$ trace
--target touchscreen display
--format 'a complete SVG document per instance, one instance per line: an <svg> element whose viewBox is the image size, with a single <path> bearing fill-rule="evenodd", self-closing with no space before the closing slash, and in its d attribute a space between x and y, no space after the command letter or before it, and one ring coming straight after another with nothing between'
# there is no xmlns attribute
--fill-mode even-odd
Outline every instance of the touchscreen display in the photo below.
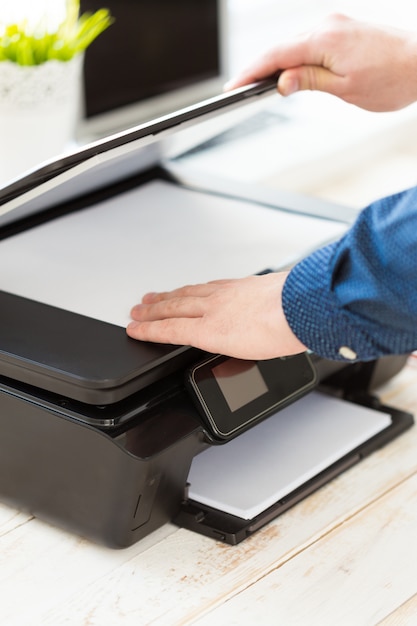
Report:
<svg viewBox="0 0 417 626"><path fill-rule="evenodd" d="M308 354L303 353L295 356L261 361L242 360L219 355L210 357L192 368L187 375L186 384L198 409L209 436L213 440L225 440L235 436L310 390L316 384L316 375Z"/></svg>
<svg viewBox="0 0 417 626"><path fill-rule="evenodd" d="M256 362L234 359L229 359L212 368L213 375L231 411L233 412L244 406L249 402L268 392L268 388Z"/></svg>

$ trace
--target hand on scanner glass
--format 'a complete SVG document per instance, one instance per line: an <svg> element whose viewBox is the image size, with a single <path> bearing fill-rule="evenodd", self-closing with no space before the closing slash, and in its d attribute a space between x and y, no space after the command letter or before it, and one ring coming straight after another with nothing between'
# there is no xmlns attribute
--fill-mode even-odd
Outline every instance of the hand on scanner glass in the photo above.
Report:
<svg viewBox="0 0 417 626"><path fill-rule="evenodd" d="M243 279L216 281L204 284L183 287L167 293L146 294L141 303L133 308L131 314L134 321L126 328L129 336L141 340L192 346L214 353L219 353L244 359L266 359L303 352L305 348L292 332L287 323L281 307L281 292L287 273L271 273L260 276L251 276Z"/></svg>
<svg viewBox="0 0 417 626"><path fill-rule="evenodd" d="M144 295L142 303L132 309L133 322L127 328L128 335L139 340L194 346L210 352L250 359L265 359L298 353L309 347L318 354L326 330L317 311L323 305L328 316L335 301L336 282L345 270L341 260L336 270L330 262L321 285L329 285L327 294L323 288L318 297L315 279L323 266L316 260L316 270L292 274L304 278L287 281L288 273L279 273L184 287L168 293ZM417 38L415 33L360 22L341 15L331 15L317 28L286 43L281 43L264 55L249 69L227 84L226 89L232 89L261 80L282 70L277 85L279 94L287 95L299 90L318 90L327 92L355 105L373 111L386 111L399 109L417 100ZM368 309L363 311L353 296L360 280L362 292L367 289L367 257L375 258L367 238L352 229L354 234L341 258L352 257L351 251L356 250L357 267L349 266L353 306L342 303L330 322L338 337L339 345L329 338L329 354L339 355L347 328L357 327L358 345L366 335L366 358L376 358L393 350L409 348L406 341L397 342L402 310L394 307L391 316L394 322L387 340L382 320L378 316L378 303L374 307L375 317L369 318ZM380 285L380 301L387 304L382 292L388 288L383 256L379 253L396 243L390 232L387 248L383 225L387 209L374 203L366 228L374 228L374 247L382 260L381 268L372 268ZM408 331L410 321L405 319L402 337L408 336L411 349L417 349L413 334ZM286 280L291 297L283 314L282 293ZM388 261L397 265L398 278L406 274L394 252ZM416 214L412 201L406 212L407 220ZM404 285L404 296L412 298L413 287ZM316 313L314 323L310 323L314 303ZM369 287L370 293L375 293L375 283ZM296 326L301 340L292 332ZM410 257L405 269L414 262ZM304 308L302 318L299 314L299 308Z"/></svg>

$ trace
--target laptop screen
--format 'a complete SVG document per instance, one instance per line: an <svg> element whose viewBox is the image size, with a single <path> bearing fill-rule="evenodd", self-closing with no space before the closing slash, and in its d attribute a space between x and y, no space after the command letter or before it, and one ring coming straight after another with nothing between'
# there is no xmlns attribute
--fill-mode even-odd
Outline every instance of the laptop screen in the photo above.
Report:
<svg viewBox="0 0 417 626"><path fill-rule="evenodd" d="M86 52L84 73L84 129L102 135L155 118L216 94L220 91L225 78L224 27L225 10L223 0L127 0L107 0L104 5L112 12L115 22ZM102 0L81 0L81 12L97 10L103 6Z"/></svg>

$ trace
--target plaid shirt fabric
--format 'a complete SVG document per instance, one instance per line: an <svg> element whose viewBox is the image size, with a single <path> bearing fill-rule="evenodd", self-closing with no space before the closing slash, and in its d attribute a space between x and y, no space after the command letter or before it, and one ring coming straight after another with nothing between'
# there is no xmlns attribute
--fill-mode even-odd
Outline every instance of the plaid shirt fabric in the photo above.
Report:
<svg viewBox="0 0 417 626"><path fill-rule="evenodd" d="M313 253L292 269L284 285L283 306L287 321L298 338L315 353L325 358L336 360L352 360L365 361L391 354L406 354L417 349L417 187L373 202L361 212L354 224L340 240Z"/></svg>

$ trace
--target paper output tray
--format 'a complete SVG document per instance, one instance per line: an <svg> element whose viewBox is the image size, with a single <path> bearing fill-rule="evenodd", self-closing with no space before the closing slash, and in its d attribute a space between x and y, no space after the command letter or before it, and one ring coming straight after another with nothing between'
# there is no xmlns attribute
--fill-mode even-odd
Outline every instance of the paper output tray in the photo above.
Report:
<svg viewBox="0 0 417 626"><path fill-rule="evenodd" d="M350 399L348 410L353 408L351 401L358 407L365 407L382 416L382 421L387 418L387 425L373 435L353 447L338 458L306 480L300 479L301 485L289 491L264 509L248 519L190 498L187 492L178 515L174 520L177 525L232 545L236 545L252 534L345 471L410 428L414 422L413 416L408 413L382 404L373 396L368 395ZM306 435L306 444L310 449L317 445L317 438ZM241 471L245 460L241 460L237 475L233 480L244 481ZM230 443L223 447L223 454L228 455ZM302 431L296 426L300 436L300 445L302 445ZM203 453L217 452L211 448ZM292 453L296 456L298 449L293 449ZM373 428L378 428L377 422Z"/></svg>

